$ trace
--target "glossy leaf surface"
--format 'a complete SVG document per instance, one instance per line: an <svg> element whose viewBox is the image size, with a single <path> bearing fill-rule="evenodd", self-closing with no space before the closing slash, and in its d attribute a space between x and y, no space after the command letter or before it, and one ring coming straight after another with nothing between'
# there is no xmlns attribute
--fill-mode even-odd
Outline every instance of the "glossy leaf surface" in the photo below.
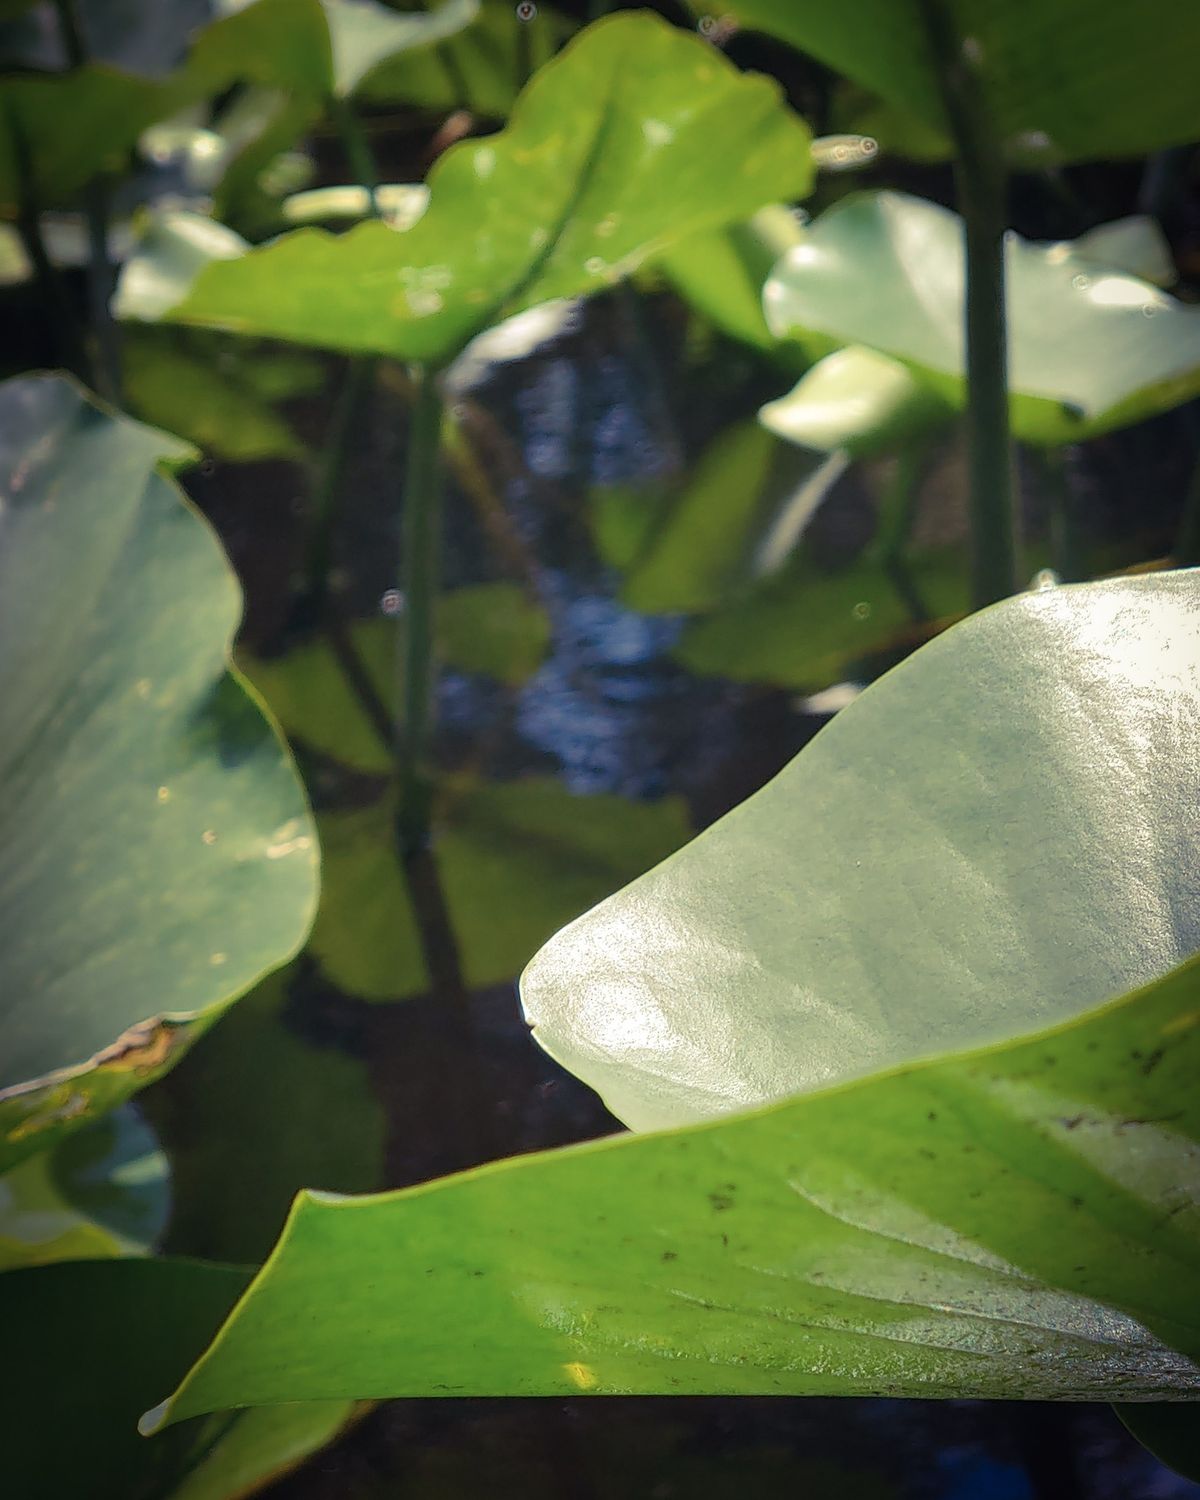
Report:
<svg viewBox="0 0 1200 1500"><path fill-rule="evenodd" d="M1156 977L1200 947L1200 872L1194 856L1200 818L1200 572L1189 571L1030 592L968 618L883 677L833 720L775 780L671 859L561 933L538 955L521 982L526 1011L547 1051L601 1092L612 1111L637 1129L683 1123L949 1050L993 1041L1059 1021Z"/></svg>
<svg viewBox="0 0 1200 1500"><path fill-rule="evenodd" d="M1014 432L1028 442L1053 444L1071 441L1138 420L1178 404L1200 390L1200 310L1125 272L1100 268L1089 253L1077 255L1068 244L1038 245L1010 235L1008 250L1009 361ZM957 406L965 400L963 365L963 273L962 220L953 212L907 194L881 192L847 198L812 224L801 244L783 257L763 289L766 320L774 332L869 345L911 365Z"/></svg>
<svg viewBox="0 0 1200 1500"><path fill-rule="evenodd" d="M182 301L167 310L141 308L132 297L122 297L123 315L205 324L341 349L433 362L448 360L474 334L508 314L547 300L601 290L686 235L744 218L766 202L806 192L811 179L808 130L780 101L778 87L766 78L742 75L703 42L646 13L624 13L594 24L529 82L506 129L481 141L463 142L442 154L429 178L430 206L421 220L403 233L369 222L336 239L318 230L300 230L235 260L203 268Z"/></svg>
<svg viewBox="0 0 1200 1500"><path fill-rule="evenodd" d="M298 949L311 920L316 891L316 842L301 786L279 736L227 665L240 605L237 584L213 535L156 468L160 459L189 452L174 438L97 410L66 380L29 376L0 390L0 540L0 963L4 1049L0 1104L6 1162L52 1143L57 1134L127 1097L167 1067L239 991Z"/></svg>
<svg viewBox="0 0 1200 1500"><path fill-rule="evenodd" d="M1200 968L1193 964L1144 991L1050 1033L877 1076L738 1118L654 1136L628 1137L500 1164L410 1191L351 1201L301 1195L278 1250L164 1413L168 1420L226 1405L355 1395L818 1394L1091 1398L1124 1395L1173 1399L1200 1394L1194 1298L1198 1252L1194 1165L1200 1126L1196 1088Z"/></svg>
<svg viewBox="0 0 1200 1500"><path fill-rule="evenodd" d="M740 25L780 37L937 129L946 125L942 83L929 23L939 17L949 51L959 56L991 129L1014 155L1061 161L1133 156L1200 135L1200 104L1191 85L1189 58L1200 44L1200 11L1182 9L1170 0L1150 0L1133 11L1121 0L1022 0L998 5L991 0L865 0L849 7L836 0L740 0L736 13ZM688 0L694 10L703 10L702 0Z"/></svg>

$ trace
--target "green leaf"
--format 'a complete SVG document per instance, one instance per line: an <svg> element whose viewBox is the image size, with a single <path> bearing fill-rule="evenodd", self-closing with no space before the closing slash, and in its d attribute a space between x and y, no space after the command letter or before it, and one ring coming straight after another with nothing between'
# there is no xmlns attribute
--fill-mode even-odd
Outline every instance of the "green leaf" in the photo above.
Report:
<svg viewBox="0 0 1200 1500"><path fill-rule="evenodd" d="M243 1500L299 1466L340 1434L355 1418L355 1404L347 1400L266 1407L239 1413L228 1430L171 1492L167 1500Z"/></svg>
<svg viewBox="0 0 1200 1500"><path fill-rule="evenodd" d="M0 1006L5 1045L0 1081L1 1159L6 1166L127 1097L167 1067L240 991L298 950L311 920L316 894L316 844L302 789L275 730L227 666L240 603L236 581L212 534L155 466L190 450L160 432L103 413L63 378L26 377L0 387L0 472L4 477L0 589Z"/></svg>
<svg viewBox="0 0 1200 1500"><path fill-rule="evenodd" d="M201 36L189 61L191 71L213 83L237 76L296 94L348 98L383 63L409 49L426 47L451 36L475 19L479 0L448 0L431 10L402 13L370 0L218 0L219 17Z"/></svg>
<svg viewBox="0 0 1200 1500"><path fill-rule="evenodd" d="M0 1269L60 1261L146 1253L157 1242L164 1228L170 1204L170 1170L154 1134L131 1106L127 1104L65 1139L56 1150L31 1156L0 1178Z"/></svg>
<svg viewBox="0 0 1200 1500"><path fill-rule="evenodd" d="M273 458L300 460L306 452L287 421L273 407L276 399L311 393L320 387L323 375L314 357L295 351L270 356L258 349L247 350L244 341L227 342L174 329L131 328L122 348L123 385L127 402L141 419L185 437L208 454L240 463ZM267 396L256 390L264 365L270 374L272 388Z"/></svg>
<svg viewBox="0 0 1200 1500"><path fill-rule="evenodd" d="M511 980L554 930L685 842L689 830L682 804L672 799L648 805L609 795L577 797L546 777L472 788L445 787L435 814L435 855L466 984L472 988ZM374 1000L407 998L428 988L417 924L395 849L394 809L387 799L382 805L322 815L320 823L325 863L324 895L309 948L329 977L344 991Z"/></svg>
<svg viewBox="0 0 1200 1500"><path fill-rule="evenodd" d="M1200 45L1200 12L1165 0L1148 0L1134 12L1121 0L1045 0L1041 3L999 4L987 0L861 0L851 8L835 0L739 0L736 20L745 28L767 32L803 50L937 130L947 129L941 81L928 19L941 16L995 135L1015 154L1056 161L1135 156L1200 136L1200 102L1192 85L1190 59ZM704 10L704 0L688 0L694 11Z"/></svg>
<svg viewBox="0 0 1200 1500"><path fill-rule="evenodd" d="M185 93L173 83L133 76L99 65L90 65L62 75L15 75L0 79L0 217L15 218L25 201L43 209L66 203L98 173L120 171L143 129L185 104Z"/></svg>
<svg viewBox="0 0 1200 1500"><path fill-rule="evenodd" d="M1061 1021L1159 975L1200 947L1200 873L1192 850L1200 825L1193 770L1200 747L1200 608L1200 570L1030 592L968 618L883 677L836 717L774 781L680 853L551 941L522 980L526 1010L545 1048L602 1093L614 1113L638 1129L677 1124Z"/></svg>
<svg viewBox="0 0 1200 1500"><path fill-rule="evenodd" d="M762 289L776 262L804 237L797 214L782 204L771 204L743 223L690 236L673 245L655 263L681 296L724 333L751 346L769 352L793 368L803 368L808 359L794 340L780 341L767 326L762 309Z"/></svg>
<svg viewBox="0 0 1200 1500"><path fill-rule="evenodd" d="M803 555L784 572L724 606L717 614L690 623L671 655L694 673L815 692L855 674L858 664L891 645L919 638L932 622L958 616L969 608L963 550L952 547L921 550L892 564L867 552L847 568L828 572Z"/></svg>
<svg viewBox="0 0 1200 1500"><path fill-rule="evenodd" d="M657 1135L616 1139L501 1163L412 1190L355 1200L300 1195L278 1249L174 1397L144 1418L146 1429L208 1409L337 1395L812 1394L1088 1399L1113 1396L1176 1399L1200 1395L1194 1303L1198 1217L1192 1183L1200 1120L1194 1077L1200 1058L1200 965L1193 963L1139 992L1053 1031L813 1093L762 1112ZM617 1046L653 1054L655 1037L611 990L610 1039Z"/></svg>
<svg viewBox="0 0 1200 1500"><path fill-rule="evenodd" d="M575 28L575 22L548 6L539 4L530 21L520 19L511 0L483 0L476 20L436 47L410 51L379 66L364 80L358 95L365 101L380 105L405 104L440 112L463 108L483 118L506 118L526 75L546 64Z"/></svg>
<svg viewBox="0 0 1200 1500"><path fill-rule="evenodd" d="M487 139L462 142L441 155L429 179L430 205L423 218L402 234L374 221L335 238L317 230L299 230L230 262L205 266L177 306L144 305L124 286L118 304L122 315L210 325L347 350L436 363L449 359L475 334L506 315L541 302L606 288L679 238L746 217L766 202L803 193L812 179L808 131L782 103L774 81L741 74L703 42L646 13L622 13L593 24L528 83L509 127Z"/></svg>
<svg viewBox="0 0 1200 1500"><path fill-rule="evenodd" d="M362 1060L310 1042L287 1014L288 988L296 974L291 969L268 977L209 1032L168 1076L143 1094L139 1102L156 1125L173 1173L173 1208L166 1248L170 1253L252 1264L264 1260L278 1235L295 1192L306 1186L342 1192L367 1192L379 1186L383 1175L383 1119Z"/></svg>
<svg viewBox="0 0 1200 1500"><path fill-rule="evenodd" d="M1081 439L1171 408L1200 391L1200 312L1126 272L1104 269L1068 244L1038 245L1010 235L1008 250L1009 352L1014 432L1027 442L1052 445ZM782 258L763 290L766 319L774 333L868 345L907 363L949 401L960 407L964 401L962 220L949 210L902 193L880 192L846 198L812 224L801 244Z"/></svg>
<svg viewBox="0 0 1200 1500"><path fill-rule="evenodd" d="M843 450L857 459L892 451L947 424L953 417L953 409L935 392L918 380L904 364L867 347L851 345L826 356L805 373L789 393L761 407L758 418L770 432L810 449L823 452Z"/></svg>
<svg viewBox="0 0 1200 1500"><path fill-rule="evenodd" d="M244 671L266 699L290 737L357 770L385 774L394 768L394 750L381 738L350 685L328 640L321 637L274 658L254 658L243 652L240 661ZM529 678L541 663L549 640L549 622L544 612L514 584L499 582L450 590L436 602L436 650L445 663L460 670L480 673L516 687ZM390 710L395 699L400 628L395 620L380 618L351 625L349 635L358 657L381 702Z"/></svg>

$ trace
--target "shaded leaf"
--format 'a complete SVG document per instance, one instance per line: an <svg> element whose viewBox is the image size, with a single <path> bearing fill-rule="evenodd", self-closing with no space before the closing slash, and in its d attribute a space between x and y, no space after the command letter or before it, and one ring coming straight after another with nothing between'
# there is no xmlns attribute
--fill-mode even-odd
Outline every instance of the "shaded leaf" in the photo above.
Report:
<svg viewBox="0 0 1200 1500"><path fill-rule="evenodd" d="M123 316L201 323L347 350L444 363L474 334L508 314L544 301L604 289L679 238L746 216L767 201L804 193L812 179L807 130L783 104L773 81L740 74L702 42L647 13L621 13L594 24L531 80L509 127L482 141L464 141L441 155L430 177L430 207L416 225L400 234L375 221L335 238L316 230L299 230L231 262L205 266L177 306L144 305L124 286L118 304Z"/></svg>
<svg viewBox="0 0 1200 1500"><path fill-rule="evenodd" d="M1196 1410L1194 1406L1153 1403L1116 1405L1117 1415L1138 1441L1164 1463L1200 1484L1200 1444L1197 1433Z"/></svg>
<svg viewBox="0 0 1200 1500"><path fill-rule="evenodd" d="M1010 234L1008 245L1009 371L1014 432L1025 441L1050 445L1073 441L1164 411L1200 391L1200 312L1128 273L1103 269L1067 244L1039 245ZM907 362L946 399L959 406L964 403L962 219L948 210L905 194L884 192L848 197L813 223L802 243L782 258L763 293L767 322L776 334L864 344Z"/></svg>
<svg viewBox="0 0 1200 1500"><path fill-rule="evenodd" d="M155 1135L128 1104L68 1137L56 1150L30 1157L0 1178L0 1267L32 1266L59 1261L142 1254L154 1246L165 1224L170 1198L170 1172Z"/></svg>
<svg viewBox="0 0 1200 1500"><path fill-rule="evenodd" d="M800 7L791 0L740 0L736 19L745 28L765 31L814 56L935 129L946 130L942 83L928 24L940 16L994 133L1016 156L1031 155L1048 162L1134 156L1200 136L1200 104L1192 87L1189 58L1200 43L1200 12L1182 10L1170 0L1148 0L1134 12L1121 0L1046 0L1037 4L996 4L988 0L860 0L851 8L835 0L810 0ZM688 0L694 10L704 9L701 0Z"/></svg>
<svg viewBox="0 0 1200 1500"><path fill-rule="evenodd" d="M653 1136L625 1137L497 1164L417 1189L350 1201L300 1195L278 1250L168 1405L147 1415L146 1426L225 1406L337 1395L830 1394L1089 1399L1099 1396L1194 1398L1200 1393L1196 1323L1184 1290L1196 1286L1198 1205L1188 1190L1200 1129L1196 1088L1200 967L1195 962L1144 990L1048 1033L879 1075L740 1117ZM642 1045L644 1020L621 1008L614 988L610 1034L631 1049Z"/></svg>
<svg viewBox="0 0 1200 1500"><path fill-rule="evenodd" d="M321 637L274 658L241 657L242 666L291 737L358 770L387 774L394 766L392 744L383 742L347 679L328 640ZM451 589L437 601L435 618L436 648L443 662L461 670L480 673L515 686L530 677L543 659L550 635L547 615L515 585L501 582ZM348 631L359 659L382 704L390 709L395 702L400 623L381 618L356 622Z"/></svg>
<svg viewBox="0 0 1200 1500"><path fill-rule="evenodd" d="M383 1118L368 1081L364 1062L308 1039L287 1012L287 990L294 971L286 970L263 981L205 1036L171 1074L141 1097L145 1109L155 1123L172 1164L174 1201L166 1247L171 1253L246 1263L264 1260L280 1230L294 1194L303 1186L341 1192L367 1192L379 1186L383 1170Z"/></svg>
<svg viewBox="0 0 1200 1500"><path fill-rule="evenodd" d="M374 104L406 104L440 112L464 108L482 117L503 118L509 114L527 72L535 71L549 61L575 28L575 22L547 5L538 5L534 17L522 21L510 0L483 0L476 20L435 47L412 50L378 66L363 82L359 97Z"/></svg>
<svg viewBox="0 0 1200 1500"><path fill-rule="evenodd" d="M782 204L771 204L743 223L690 236L673 245L655 263L679 294L725 334L770 353L791 368L803 368L809 360L794 340L780 340L768 327L763 315L762 294L765 281L781 257L804 237L797 214Z"/></svg>
<svg viewBox="0 0 1200 1500"><path fill-rule="evenodd" d="M5 1164L50 1144L65 1130L121 1101L166 1068L242 989L297 950L311 921L316 891L316 846L302 788L275 730L227 667L239 610L237 583L212 534L155 466L188 451L175 438L99 411L65 379L27 376L0 388L0 465L5 503L0 519L0 966L5 1044L0 1094Z"/></svg>
<svg viewBox="0 0 1200 1500"><path fill-rule="evenodd" d="M465 979L471 989L512 979L551 932L638 872L681 845L689 830L680 802L636 803L613 795L573 797L558 782L540 777L517 782L462 789L447 785L435 816L435 856ZM423 992L428 985L416 921L395 849L394 808L387 800L381 806L325 814L320 818L325 861L325 885L310 948L326 973L342 990L374 1000L405 998Z"/></svg>

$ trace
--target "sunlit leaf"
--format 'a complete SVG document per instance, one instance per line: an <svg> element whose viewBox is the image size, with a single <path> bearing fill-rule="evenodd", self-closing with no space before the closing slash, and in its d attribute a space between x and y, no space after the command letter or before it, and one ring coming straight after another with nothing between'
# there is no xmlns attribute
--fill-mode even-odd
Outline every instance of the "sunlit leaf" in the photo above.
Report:
<svg viewBox="0 0 1200 1500"><path fill-rule="evenodd" d="M835 1394L910 1396L1195 1399L1200 1392L1199 1349L1190 1295L1197 1276L1197 1201L1189 1189L1200 1128L1196 1089L1200 968L1195 964L1055 1031L884 1073L741 1117L500 1163L413 1190L351 1201L301 1195L274 1256L169 1404L150 1413L145 1426L225 1406L338 1395ZM609 992L611 1043L632 1052L655 1045L646 1016L623 1007L619 986Z"/></svg>
<svg viewBox="0 0 1200 1500"><path fill-rule="evenodd" d="M1200 826L1196 781L1200 726L1200 570L1031 592L968 618L881 679L832 721L775 780L689 847L552 940L522 980L526 1009L544 1046L602 1093L614 1113L639 1128L680 1123L1054 1023L1154 978L1200 948L1200 873L1193 853Z"/></svg>
<svg viewBox="0 0 1200 1500"><path fill-rule="evenodd" d="M918 380L904 364L867 347L852 345L828 355L812 367L788 394L761 407L758 418L769 431L809 449L824 452L844 450L856 458L893 450L948 423L954 411L937 393Z"/></svg>
<svg viewBox="0 0 1200 1500"><path fill-rule="evenodd" d="M12 1163L133 1093L165 1069L244 987L294 953L305 936L315 902L316 848L304 797L288 754L256 703L228 671L229 647L240 609L237 584L214 538L155 466L188 451L174 438L97 410L65 379L28 376L0 389L0 463L6 501L0 520L0 964L5 1047L0 1082L1 1160Z"/></svg>
<svg viewBox="0 0 1200 1500"><path fill-rule="evenodd" d="M460 143L441 155L429 179L430 208L412 228L400 233L374 221L339 237L302 229L230 262L205 266L178 305L144 304L125 286L118 302L122 316L199 323L348 350L440 363L459 351L471 336L508 314L542 302L606 288L680 238L744 218L766 202L806 192L811 179L808 131L782 103L773 81L740 73L701 41L646 13L621 13L594 24L532 79L509 126L494 136Z"/></svg>
<svg viewBox="0 0 1200 1500"><path fill-rule="evenodd" d="M1015 435L1032 443L1055 444L1076 440L1166 410L1200 391L1200 312L1136 276L1099 266L1090 254L1078 255L1069 243L1038 245L1013 235L1008 242L1009 374ZM951 403L964 402L962 220L949 210L901 193L881 192L848 197L814 222L801 243L781 260L763 290L766 319L773 332L869 345L907 363Z"/></svg>
<svg viewBox="0 0 1200 1500"><path fill-rule="evenodd" d="M446 786L435 819L435 856L466 983L472 988L512 979L549 934L629 878L680 846L688 834L686 815L678 800L639 804L616 796L575 797L552 779L530 778L517 782L459 789ZM416 921L396 854L393 806L386 800L382 805L323 815L320 820L325 862L323 897L310 948L326 973L341 989L376 1001L420 994L428 985Z"/></svg>

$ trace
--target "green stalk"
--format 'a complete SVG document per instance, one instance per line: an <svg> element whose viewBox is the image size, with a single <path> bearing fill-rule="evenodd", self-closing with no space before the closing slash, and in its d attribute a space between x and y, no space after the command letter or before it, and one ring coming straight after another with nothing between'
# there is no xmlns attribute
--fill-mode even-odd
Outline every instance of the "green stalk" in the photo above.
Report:
<svg viewBox="0 0 1200 1500"><path fill-rule="evenodd" d="M966 270L965 307L970 549L970 590L973 608L979 608L1012 594L1017 588L1017 535L1012 448L1009 420L1004 244L1006 229L1006 171L1001 147L988 119L980 82L961 41L936 0L923 0L924 17L941 75L946 112L956 150L956 185L959 209L964 221Z"/></svg>
<svg viewBox="0 0 1200 1500"><path fill-rule="evenodd" d="M400 799L397 827L401 853L407 860L426 846L429 831L430 787L427 764L433 717L433 671L434 614L439 586L441 498L440 445L442 402L434 371L425 365L414 366L414 399L411 411L404 495L402 581L405 608L400 691L401 715L396 727Z"/></svg>
<svg viewBox="0 0 1200 1500"><path fill-rule="evenodd" d="M1036 462L1046 484L1049 508L1050 557L1053 570L1062 582L1080 581L1085 578L1085 537L1077 502L1071 487L1066 453L1063 447L1036 451Z"/></svg>

